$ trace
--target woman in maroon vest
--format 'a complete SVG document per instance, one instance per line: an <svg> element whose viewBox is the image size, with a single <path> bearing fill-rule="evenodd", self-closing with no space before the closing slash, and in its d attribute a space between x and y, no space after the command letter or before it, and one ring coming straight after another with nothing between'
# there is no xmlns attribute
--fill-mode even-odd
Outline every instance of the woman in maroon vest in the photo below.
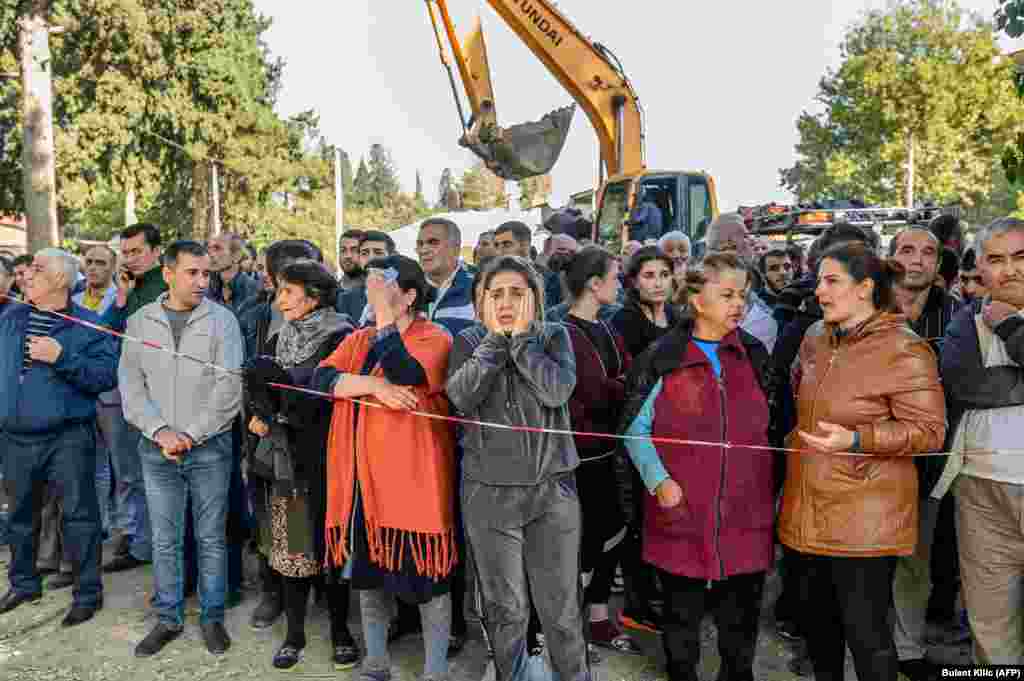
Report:
<svg viewBox="0 0 1024 681"><path fill-rule="evenodd" d="M576 358L577 382L569 403L572 426L574 431L612 434L616 432L625 396L623 379L632 362L623 339L598 313L602 307L615 304L619 290L619 262L608 250L590 245L574 255L563 271L565 286L571 298L571 306L564 321ZM617 499L618 489L615 465L616 441L606 438L576 435L575 442L580 461L576 474L583 524L582 570L591 575L584 598L589 607L589 641L596 645L631 654L641 653L634 641L610 621L608 606L614 574L627 534L626 520L620 505L608 501Z"/></svg>
<svg viewBox="0 0 1024 681"><path fill-rule="evenodd" d="M644 513L643 558L657 568L666 594L662 628L670 681L695 681L701 642L701 621L707 607L714 603L722 668L717 678L723 681L751 680L764 578L773 558L774 483L772 458L767 451L743 446L767 447L770 416L767 390L769 357L762 343L738 327L745 313L750 280L748 268L732 254L711 254L687 273L687 317L639 359L630 374L625 420L628 449L649 493ZM655 444L643 437L685 440L692 444Z"/></svg>

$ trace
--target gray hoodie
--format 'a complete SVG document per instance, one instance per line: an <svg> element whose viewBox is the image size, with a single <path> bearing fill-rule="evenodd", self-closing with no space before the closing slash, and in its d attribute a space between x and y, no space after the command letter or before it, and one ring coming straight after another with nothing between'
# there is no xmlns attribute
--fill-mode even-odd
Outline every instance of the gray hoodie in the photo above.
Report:
<svg viewBox="0 0 1024 681"><path fill-rule="evenodd" d="M166 427L188 435L197 446L212 437L229 429L241 406L242 386L238 373L226 373L189 359L181 358L132 342L123 343L118 375L125 419L152 440L159 429ZM203 361L235 371L240 370L244 352L239 326L234 314L220 304L205 299L192 312L181 335L178 351ZM143 307L128 319L126 334L168 348L174 348L171 326L163 307L168 294L164 292L158 300Z"/></svg>
<svg viewBox="0 0 1024 681"><path fill-rule="evenodd" d="M575 357L567 331L562 325L534 321L528 333L512 338L490 332L480 341L480 327L472 327L456 338L450 358L447 393L460 413L470 419L511 425L571 430L568 402L576 383ZM528 486L540 483L555 475L572 471L579 465L573 436L519 431L466 425L463 440L464 453L463 472L465 477L483 484Z"/></svg>

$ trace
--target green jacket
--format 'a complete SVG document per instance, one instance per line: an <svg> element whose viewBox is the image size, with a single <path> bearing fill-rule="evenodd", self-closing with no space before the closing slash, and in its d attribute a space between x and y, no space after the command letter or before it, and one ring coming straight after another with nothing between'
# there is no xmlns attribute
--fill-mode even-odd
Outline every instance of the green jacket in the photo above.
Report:
<svg viewBox="0 0 1024 681"><path fill-rule="evenodd" d="M144 306L157 300L161 294L169 289L162 276L162 268L158 265L145 273L138 279L134 288L127 296L126 305L122 308L118 308L115 302L102 317L102 322L111 329L123 333L126 328L128 318Z"/></svg>

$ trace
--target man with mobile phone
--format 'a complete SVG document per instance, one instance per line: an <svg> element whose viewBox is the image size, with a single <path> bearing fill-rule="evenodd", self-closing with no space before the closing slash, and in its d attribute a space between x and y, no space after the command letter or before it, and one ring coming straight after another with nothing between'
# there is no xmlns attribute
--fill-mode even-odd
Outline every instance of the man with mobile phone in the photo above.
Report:
<svg viewBox="0 0 1024 681"><path fill-rule="evenodd" d="M152 551L150 522L138 450L140 432L126 421L122 409L120 393L115 390L100 395L98 419L111 453L111 461L116 482L114 508L111 520L112 527L121 530L114 547L114 557L104 565L104 572L115 572L133 569L152 561ZM161 235L156 225L140 223L125 228L120 234L120 265L115 281L117 292L113 303L102 316L103 323L115 331L124 333L129 318L142 307L154 301L167 289L160 269Z"/></svg>

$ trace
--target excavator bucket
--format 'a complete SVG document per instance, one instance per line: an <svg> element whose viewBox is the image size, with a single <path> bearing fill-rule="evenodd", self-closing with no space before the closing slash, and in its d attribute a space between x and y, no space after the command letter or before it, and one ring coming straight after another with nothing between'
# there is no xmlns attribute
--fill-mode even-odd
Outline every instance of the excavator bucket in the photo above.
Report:
<svg viewBox="0 0 1024 681"><path fill-rule="evenodd" d="M480 128L476 135L472 129L460 142L481 159L490 170L503 179L517 181L549 172L561 154L571 125L576 106L571 105L554 111L539 120L503 128L487 125Z"/></svg>

